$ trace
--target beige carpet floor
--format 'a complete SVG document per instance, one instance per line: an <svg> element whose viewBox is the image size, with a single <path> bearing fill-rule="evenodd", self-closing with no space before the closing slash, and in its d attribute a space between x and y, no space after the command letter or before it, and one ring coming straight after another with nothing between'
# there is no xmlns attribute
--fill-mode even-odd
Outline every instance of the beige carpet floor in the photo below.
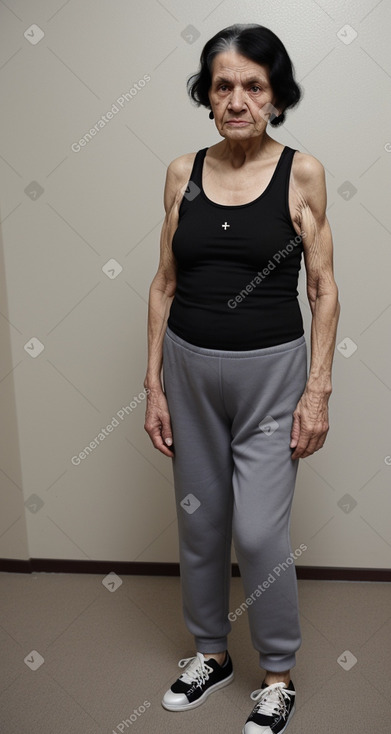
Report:
<svg viewBox="0 0 391 734"><path fill-rule="evenodd" d="M264 673L258 666L258 657L251 644L246 613L232 623L229 646L235 669L235 679L231 685L215 693L200 708L184 713L166 712L161 705L161 697L180 673L176 662L194 654L192 639L185 628L182 618L179 578L125 576L118 578L95 575L40 573L34 574L0 573L0 627L1 649L0 684L0 731L4 734L117 734L124 731L140 734L239 734L252 707L249 693L260 686ZM288 728L289 734L391 734L391 585L384 583L307 581L298 582L303 642L291 673L297 692L296 712ZM241 578L232 580L231 611L244 601Z"/></svg>

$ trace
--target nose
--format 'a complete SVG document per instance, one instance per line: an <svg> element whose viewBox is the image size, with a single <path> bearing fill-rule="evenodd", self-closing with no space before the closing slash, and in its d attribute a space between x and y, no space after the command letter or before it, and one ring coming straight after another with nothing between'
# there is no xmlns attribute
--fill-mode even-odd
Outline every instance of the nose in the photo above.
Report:
<svg viewBox="0 0 391 734"><path fill-rule="evenodd" d="M239 112L243 109L244 105L244 93L243 89L239 86L235 86L232 91L229 102L229 106L232 111Z"/></svg>

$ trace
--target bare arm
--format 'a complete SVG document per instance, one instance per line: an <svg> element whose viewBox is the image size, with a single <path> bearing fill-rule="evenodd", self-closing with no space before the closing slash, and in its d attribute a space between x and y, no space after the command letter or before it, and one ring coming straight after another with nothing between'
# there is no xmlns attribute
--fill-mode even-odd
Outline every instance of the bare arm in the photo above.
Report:
<svg viewBox="0 0 391 734"><path fill-rule="evenodd" d="M304 392L294 412L291 439L292 459L305 458L321 448L325 441L329 427L328 412L328 403L332 390L332 367L340 308L338 297L338 291L333 272L333 247L331 231L326 216L326 192L324 170L322 165L312 156L306 156L298 170L294 182L297 203L296 207L295 222L302 233L307 282L307 294L312 315L311 330L311 355L309 375Z"/></svg>
<svg viewBox="0 0 391 734"><path fill-rule="evenodd" d="M151 284L149 292L148 317L148 359L147 372L145 380L145 387L152 389L161 386L162 350L163 340L170 307L175 293L176 283L176 270L174 258L171 247L172 236L176 229L178 209L177 203L175 200L170 209L166 214L161 233L160 248L160 260L158 270Z"/></svg>
<svg viewBox="0 0 391 734"><path fill-rule="evenodd" d="M186 167L183 160L185 156L172 162L168 167L164 195L164 202L166 214L161 232L160 245L160 258L157 272L150 286L148 312L148 359L147 370L144 386L148 390L145 423L144 427L151 439L154 446L167 456L173 457L173 451L169 448L172 444L172 431L168 408L161 381L161 374L163 358L163 341L170 309L176 288L176 264L172 249L172 239L178 223L179 206L183 195L183 188L187 181L186 175Z"/></svg>

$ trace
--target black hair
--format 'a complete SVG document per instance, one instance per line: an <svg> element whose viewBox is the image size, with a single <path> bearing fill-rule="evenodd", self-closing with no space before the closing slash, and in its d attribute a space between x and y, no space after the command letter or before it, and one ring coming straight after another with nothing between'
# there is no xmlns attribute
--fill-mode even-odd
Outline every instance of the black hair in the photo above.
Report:
<svg viewBox="0 0 391 734"><path fill-rule="evenodd" d="M270 118L270 124L275 127L285 122L285 110L298 104L302 96L302 92L294 77L294 70L293 65L284 45L277 35L267 28L257 24L235 24L220 31L216 34L205 44L200 57L200 67L197 73L190 76L187 82L188 94L197 106L203 106L211 110L209 98L212 76L212 65L215 57L220 53L232 49L256 63L267 67L271 86L276 98L275 104L282 109L281 115Z"/></svg>

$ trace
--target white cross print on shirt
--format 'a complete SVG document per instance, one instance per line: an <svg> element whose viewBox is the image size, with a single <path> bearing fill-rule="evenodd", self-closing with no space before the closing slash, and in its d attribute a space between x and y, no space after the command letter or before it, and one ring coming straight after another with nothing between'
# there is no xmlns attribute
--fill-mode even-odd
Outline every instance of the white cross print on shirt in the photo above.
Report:
<svg viewBox="0 0 391 734"><path fill-rule="evenodd" d="M225 232L227 228L231 226L226 222L225 223L221 225L224 228Z"/></svg>

